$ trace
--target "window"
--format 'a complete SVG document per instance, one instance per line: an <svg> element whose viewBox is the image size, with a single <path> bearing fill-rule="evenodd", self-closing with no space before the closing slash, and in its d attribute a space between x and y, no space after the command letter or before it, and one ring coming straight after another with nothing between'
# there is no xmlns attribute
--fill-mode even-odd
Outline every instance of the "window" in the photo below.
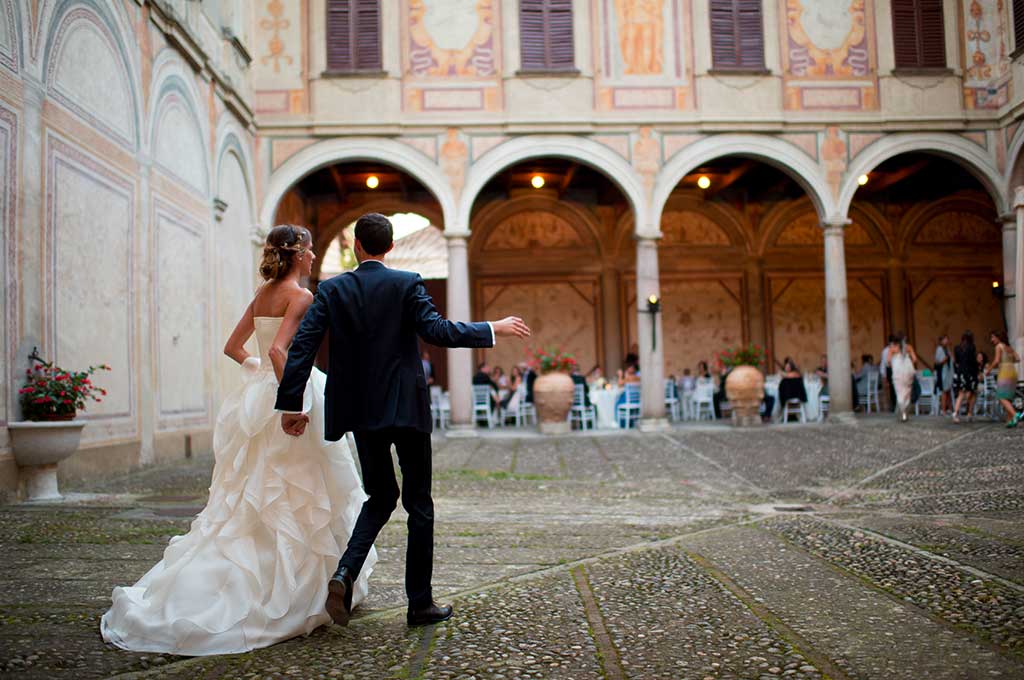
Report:
<svg viewBox="0 0 1024 680"><path fill-rule="evenodd" d="M764 44L761 5L761 0L710 0L710 19L713 69L726 70L764 70Z"/></svg>
<svg viewBox="0 0 1024 680"><path fill-rule="evenodd" d="M1024 0L1013 0L1012 5L1013 16L1014 48L1014 56L1024 53Z"/></svg>
<svg viewBox="0 0 1024 680"><path fill-rule="evenodd" d="M895 62L896 68L923 69L943 69L947 67L946 59L942 0L892 0L893 37Z"/></svg>
<svg viewBox="0 0 1024 680"><path fill-rule="evenodd" d="M524 71L574 71L574 54L572 0L520 0L519 8L520 30L521 68Z"/></svg>
<svg viewBox="0 0 1024 680"><path fill-rule="evenodd" d="M327 48L327 72L342 73L377 72L382 70L380 40L380 11L379 0L327 0L326 36Z"/></svg>

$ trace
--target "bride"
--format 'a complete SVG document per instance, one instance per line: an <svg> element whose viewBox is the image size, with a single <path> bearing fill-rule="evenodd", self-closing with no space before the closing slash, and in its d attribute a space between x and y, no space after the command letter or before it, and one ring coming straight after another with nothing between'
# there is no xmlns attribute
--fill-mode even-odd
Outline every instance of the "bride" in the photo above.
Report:
<svg viewBox="0 0 1024 680"><path fill-rule="evenodd" d="M913 399L913 389L916 376L915 366L918 362L918 358L913 347L907 343L906 337L901 331L891 342L889 348L889 359L892 370L894 390L897 398L897 415L899 422L908 422L908 415Z"/></svg>
<svg viewBox="0 0 1024 680"><path fill-rule="evenodd" d="M260 272L266 283L257 292L225 346L225 353L243 366L243 385L224 400L214 433L215 464L207 504L185 535L172 538L161 560L133 586L114 588L111 608L101 619L101 633L106 641L124 649L184 655L205 655L244 652L307 633L331 620L325 608L328 581L336 569L365 498L347 441L324 441L323 402L325 375L315 369L306 385L303 411L310 415L310 426L297 438L284 433L273 404L291 340L313 296L299 284L300 277L309 275L314 257L309 230L289 225L275 227L266 238ZM353 606L364 599L376 554L372 551L353 588ZM249 356L242 346L255 332L260 357Z"/></svg>

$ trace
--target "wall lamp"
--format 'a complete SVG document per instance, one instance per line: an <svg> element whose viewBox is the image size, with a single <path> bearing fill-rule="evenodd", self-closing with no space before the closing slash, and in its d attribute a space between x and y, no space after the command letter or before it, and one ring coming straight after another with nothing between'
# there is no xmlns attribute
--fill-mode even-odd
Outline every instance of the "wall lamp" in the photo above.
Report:
<svg viewBox="0 0 1024 680"><path fill-rule="evenodd" d="M657 327L656 322L656 317L661 309L661 301L657 295L651 294L647 300L647 307L646 311L651 315L652 325L652 352L656 350L656 331Z"/></svg>

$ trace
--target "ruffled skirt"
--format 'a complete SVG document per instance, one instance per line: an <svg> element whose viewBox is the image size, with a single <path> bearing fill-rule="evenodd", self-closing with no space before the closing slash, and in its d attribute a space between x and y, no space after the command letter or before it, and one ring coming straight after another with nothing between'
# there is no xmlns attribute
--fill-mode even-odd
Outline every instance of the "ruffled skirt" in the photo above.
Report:
<svg viewBox="0 0 1024 680"><path fill-rule="evenodd" d="M365 498L347 441L325 442L323 399L325 375L315 369L304 394L304 410L311 418L304 435L292 438L280 429L280 414L273 410L278 384L272 371L258 370L248 376L243 386L224 401L214 432L215 464L207 506L194 520L188 533L171 539L162 559L132 587L114 588L111 608L100 620L103 639L127 650L187 655L205 655L244 652L310 632L330 620L325 608L328 581L337 567ZM353 589L353 605L366 598L368 578L378 557L372 549Z"/></svg>

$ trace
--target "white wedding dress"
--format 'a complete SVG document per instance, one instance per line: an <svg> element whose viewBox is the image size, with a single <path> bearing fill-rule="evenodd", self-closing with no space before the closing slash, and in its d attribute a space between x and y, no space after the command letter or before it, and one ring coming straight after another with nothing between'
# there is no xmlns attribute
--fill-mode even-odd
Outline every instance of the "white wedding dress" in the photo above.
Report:
<svg viewBox="0 0 1024 680"><path fill-rule="evenodd" d="M244 652L307 633L331 620L325 609L327 585L345 548L365 497L347 441L325 442L323 399L325 375L315 368L306 387L303 409L311 418L304 434L295 438L282 432L279 413L274 410L278 382L267 354L282 318L255 317L255 329L261 363L249 359L243 385L224 400L214 434L215 465L207 504L186 534L172 538L161 560L133 586L114 588L111 608L100 620L103 639L127 650L187 655L206 655ZM353 606L366 597L368 578L378 557L372 548L353 590Z"/></svg>

